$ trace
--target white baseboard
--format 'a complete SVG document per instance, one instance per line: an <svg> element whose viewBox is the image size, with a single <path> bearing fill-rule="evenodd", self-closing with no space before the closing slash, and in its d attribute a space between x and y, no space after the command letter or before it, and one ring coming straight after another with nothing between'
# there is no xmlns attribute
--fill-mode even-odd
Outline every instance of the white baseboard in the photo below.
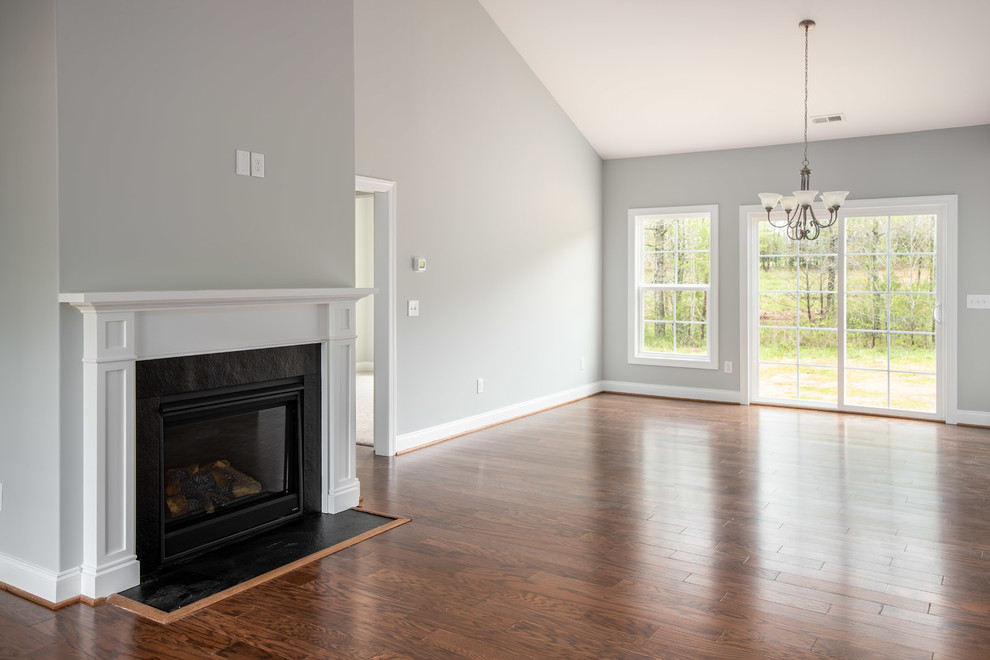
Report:
<svg viewBox="0 0 990 660"><path fill-rule="evenodd" d="M90 567L85 564L81 565L81 595L91 598L101 598L140 585L140 566L135 556L129 555L95 568Z"/></svg>
<svg viewBox="0 0 990 660"><path fill-rule="evenodd" d="M979 426L990 427L990 412L974 411L957 410L953 420L947 419L947 423L952 423Z"/></svg>
<svg viewBox="0 0 990 660"><path fill-rule="evenodd" d="M58 573L5 554L0 554L0 582L37 597L54 605L79 596L81 592L81 571L79 567Z"/></svg>
<svg viewBox="0 0 990 660"><path fill-rule="evenodd" d="M615 381L603 381L601 391L680 399L684 399L728 403L740 403L742 399L741 392L735 391L662 385Z"/></svg>
<svg viewBox="0 0 990 660"><path fill-rule="evenodd" d="M475 431L519 417L578 400L602 392L602 382L596 382L554 394L534 399L473 416L397 436L396 447L398 452L406 451L469 432Z"/></svg>

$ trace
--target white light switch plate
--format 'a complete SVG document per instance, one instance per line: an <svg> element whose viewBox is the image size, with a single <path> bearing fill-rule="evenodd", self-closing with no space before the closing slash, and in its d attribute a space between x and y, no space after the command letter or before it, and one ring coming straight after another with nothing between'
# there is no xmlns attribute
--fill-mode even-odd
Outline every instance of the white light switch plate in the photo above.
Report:
<svg viewBox="0 0 990 660"><path fill-rule="evenodd" d="M976 309L990 309L990 294L967 294L967 308Z"/></svg>
<svg viewBox="0 0 990 660"><path fill-rule="evenodd" d="M407 312L408 316L413 317L419 316L419 300L409 300L408 303Z"/></svg>
<svg viewBox="0 0 990 660"><path fill-rule="evenodd" d="M238 175L242 175L246 176L250 175L250 152L243 150L235 150L235 173Z"/></svg>

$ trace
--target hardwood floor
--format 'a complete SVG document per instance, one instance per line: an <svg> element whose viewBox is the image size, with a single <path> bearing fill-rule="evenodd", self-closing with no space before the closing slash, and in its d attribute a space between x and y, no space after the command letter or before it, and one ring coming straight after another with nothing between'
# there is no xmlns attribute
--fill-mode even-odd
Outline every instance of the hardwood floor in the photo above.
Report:
<svg viewBox="0 0 990 660"><path fill-rule="evenodd" d="M753 406L747 407L662 400L604 394L392 459L373 456L369 448L359 447L359 471L366 508L412 517L413 522L217 604L164 628L110 606L74 605L55 613L0 591L0 658L461 658L484 659L557 658L985 658L990 656L990 430L890 419Z"/></svg>

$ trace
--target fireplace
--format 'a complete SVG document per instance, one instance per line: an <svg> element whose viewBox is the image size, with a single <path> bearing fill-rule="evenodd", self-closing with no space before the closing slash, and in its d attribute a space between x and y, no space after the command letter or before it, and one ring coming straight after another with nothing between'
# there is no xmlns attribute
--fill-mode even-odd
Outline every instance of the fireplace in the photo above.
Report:
<svg viewBox="0 0 990 660"><path fill-rule="evenodd" d="M62 293L58 300L82 311L82 474L81 564L28 590L56 603L78 594L93 600L140 584L145 562L181 561L199 550L170 542L209 517L248 509L253 502L264 500L277 510L296 496L302 512L336 513L358 504L360 491L354 463L354 303L373 289L279 289ZM219 460L258 483L260 491L222 503L208 516L199 511L147 525L143 493L150 483L162 489L152 510L164 510L165 453L137 451L138 429L149 423L160 433L198 424L207 435L218 411L224 416L253 415L267 425L294 427L294 416L301 424L301 446L280 450L284 463L299 466L298 476L272 477L286 466L249 474L256 469L227 449L212 459L179 455L171 469L227 469ZM287 360L263 360L262 374L245 375L256 366L255 360L223 364L234 355L309 346L306 358L290 358L287 363L312 362L300 370L271 367ZM207 365L177 379L179 388L163 385L167 378L146 374L145 366L157 362L176 365L187 358ZM224 399L248 389L254 402L243 411ZM273 396L282 412L265 413L267 403L258 404L255 396ZM148 551L146 530L159 528L158 547ZM301 398L282 390L301 377L304 382ZM275 519L291 514L294 503L276 512ZM280 495L256 497L265 489ZM164 542L166 521L171 541Z"/></svg>
<svg viewBox="0 0 990 660"><path fill-rule="evenodd" d="M318 482L318 437L320 422L320 345L295 346L140 361L136 365L137 555L143 576L167 565L320 510L318 492L305 484Z"/></svg>
<svg viewBox="0 0 990 660"><path fill-rule="evenodd" d="M246 390L238 388L231 392L196 393L192 396L162 397L160 411L162 419L160 484L162 547L162 560L167 561L235 539L252 532L299 517L302 513L301 482L301 430L299 420L303 387L297 379L281 383L264 383ZM143 566L152 564L138 554Z"/></svg>

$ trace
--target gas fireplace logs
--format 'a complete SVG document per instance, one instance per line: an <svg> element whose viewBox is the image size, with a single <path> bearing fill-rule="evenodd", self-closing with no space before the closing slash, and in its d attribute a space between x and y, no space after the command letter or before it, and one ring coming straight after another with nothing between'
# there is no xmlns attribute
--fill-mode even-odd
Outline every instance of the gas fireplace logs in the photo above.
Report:
<svg viewBox="0 0 990 660"><path fill-rule="evenodd" d="M261 492L261 483L230 466L230 461L221 459L211 463L167 470L165 489L166 508L170 518L176 518L200 512L210 513L241 498Z"/></svg>

